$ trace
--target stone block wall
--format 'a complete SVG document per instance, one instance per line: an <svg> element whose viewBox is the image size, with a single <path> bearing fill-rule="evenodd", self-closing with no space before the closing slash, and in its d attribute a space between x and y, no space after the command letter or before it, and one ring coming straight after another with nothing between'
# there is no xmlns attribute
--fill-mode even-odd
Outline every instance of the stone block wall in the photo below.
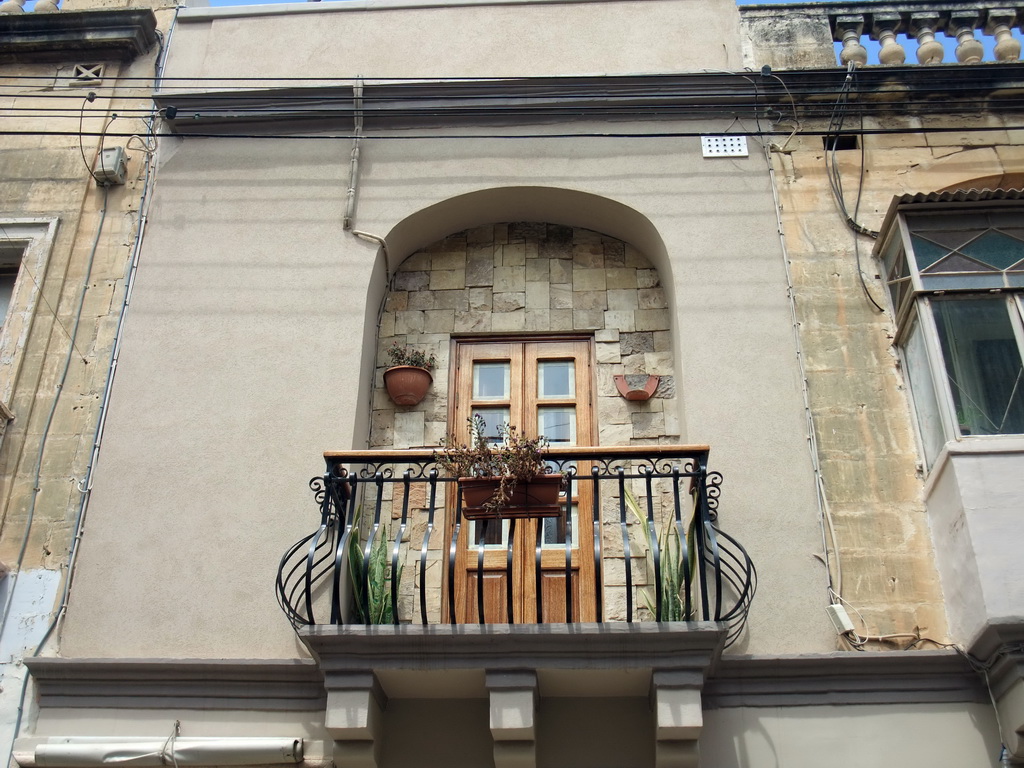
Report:
<svg viewBox="0 0 1024 768"><path fill-rule="evenodd" d="M437 446L448 430L448 370L451 335L492 337L498 334L570 333L592 336L595 340L598 440L600 445L636 445L678 442L680 430L676 398L669 309L657 273L645 256L628 244L588 230L540 223L507 223L458 232L410 256L398 269L380 321L370 443L373 448L408 448ZM411 408L396 407L388 398L382 377L390 362L387 350L393 343L435 353L438 361L433 386L423 402ZM662 376L653 399L643 402L625 402L615 389L614 375L642 373Z"/></svg>

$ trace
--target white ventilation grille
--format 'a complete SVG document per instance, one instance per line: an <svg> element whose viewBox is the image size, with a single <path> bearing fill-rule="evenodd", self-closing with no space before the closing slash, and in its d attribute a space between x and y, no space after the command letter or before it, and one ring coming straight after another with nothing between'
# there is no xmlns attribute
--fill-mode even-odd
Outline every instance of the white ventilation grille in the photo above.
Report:
<svg viewBox="0 0 1024 768"><path fill-rule="evenodd" d="M56 83L59 87L76 88L98 85L102 83L104 75L104 64L74 64L69 74L59 74Z"/></svg>
<svg viewBox="0 0 1024 768"><path fill-rule="evenodd" d="M748 157L747 141L745 136L739 135L724 135L720 136L701 136L703 157Z"/></svg>

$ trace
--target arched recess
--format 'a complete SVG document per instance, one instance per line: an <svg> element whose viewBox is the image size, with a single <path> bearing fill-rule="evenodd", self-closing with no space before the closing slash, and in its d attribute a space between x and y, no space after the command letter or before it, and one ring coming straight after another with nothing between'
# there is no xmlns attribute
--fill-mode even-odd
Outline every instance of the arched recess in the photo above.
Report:
<svg viewBox="0 0 1024 768"><path fill-rule="evenodd" d="M471 347L489 346L484 340L514 338L528 348L544 338L583 337L593 371L593 397L588 399L586 422L595 426L589 439L575 433L576 443L621 446L682 442L683 434L676 395L672 313L660 274L646 254L627 241L592 229L540 220L487 223L451 232L416 249L396 267L377 327L369 447L377 449L430 448L440 444L452 421L450 387L473 366L463 366L461 375L452 374L453 336L475 340ZM422 403L406 407L391 403L382 380L390 361L387 349L395 343L437 355L434 383ZM617 374L661 377L653 397L646 401L628 401L619 394L614 379ZM441 593L443 544L452 529L450 525L428 552L427 589ZM605 553L604 586L625 587L619 580L626 569L620 549ZM419 511L427 509L426 488L412 486L408 508ZM382 498L395 510L403 490L388 487ZM624 618L622 605L605 604L605 618ZM404 585L413 583L414 565L406 564L411 578L403 579L402 607L412 599ZM456 579L456 605L465 603L459 597L462 581ZM611 496L608 514L618 519ZM647 582L637 575L633 584L638 588Z"/></svg>
<svg viewBox="0 0 1024 768"><path fill-rule="evenodd" d="M408 448L437 446L445 435L449 423L448 396L450 342L453 335L493 337L505 334L571 334L593 337L596 378L596 437L599 445L624 445L679 441L682 433L677 405L671 311L659 272L641 250L617 238L584 227L530 221L487 224L451 233L415 251L397 267L379 320L370 433L371 448ZM438 360L433 387L421 403L411 407L395 406L386 393L382 376L390 363L388 348L396 344L435 354ZM614 375L650 374L662 378L653 398L643 402L628 402L617 392Z"/></svg>
<svg viewBox="0 0 1024 768"><path fill-rule="evenodd" d="M388 247L386 262L379 252L367 297L365 332L362 348L361 366L364 371L375 368L372 394L362 389L370 380L369 376L361 377L359 403L372 399L372 411L381 410L383 361L378 342L387 336L378 332L379 325L388 321L377 312L384 304L385 294L396 272L409 267L406 260L453 234L500 222L538 222L598 232L640 252L657 275L669 317L676 317L671 267L664 242L651 221L637 210L611 199L576 190L535 186L520 186L485 189L439 201L412 214L396 224L385 236ZM663 393L674 383L674 360L679 358L674 328L670 327L667 337L659 336L659 347L667 340L671 369ZM380 428L379 421L366 425L364 410L356 421L356 435L370 435L371 446L382 445L373 436ZM673 397L669 427L678 435L685 435L684 426L672 427L680 416ZM429 435L436 436L436 428Z"/></svg>

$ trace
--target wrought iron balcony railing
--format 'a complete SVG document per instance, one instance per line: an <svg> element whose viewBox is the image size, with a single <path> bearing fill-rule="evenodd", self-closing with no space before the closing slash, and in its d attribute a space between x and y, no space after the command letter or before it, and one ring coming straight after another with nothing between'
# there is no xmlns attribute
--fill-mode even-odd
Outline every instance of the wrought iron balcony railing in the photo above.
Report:
<svg viewBox="0 0 1024 768"><path fill-rule="evenodd" d="M281 561L276 586L279 603L293 625L399 623L568 623L598 621L719 621L728 625L728 644L741 634L756 587L756 570L742 545L718 526L721 474L707 471L708 448L704 446L646 446L622 448L551 448L545 453L550 470L564 475L555 516L533 517L530 512L502 510L495 519L468 519L458 479L441 476L432 453L428 450L325 452L326 473L309 481L320 510L319 528L290 547Z"/></svg>

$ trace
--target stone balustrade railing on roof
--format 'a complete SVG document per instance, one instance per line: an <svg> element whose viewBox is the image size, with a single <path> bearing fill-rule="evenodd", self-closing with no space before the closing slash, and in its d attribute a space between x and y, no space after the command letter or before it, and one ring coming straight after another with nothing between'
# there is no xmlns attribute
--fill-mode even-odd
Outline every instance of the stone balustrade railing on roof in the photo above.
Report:
<svg viewBox="0 0 1024 768"><path fill-rule="evenodd" d="M1021 43L1014 31L1020 32L1024 8L999 2L947 3L912 0L908 2L808 3L740 7L740 14L747 41L744 65L758 68L766 64L779 69L797 69L857 65L932 65L945 63L978 64L987 61L1007 63L1020 60ZM835 43L840 43L837 57Z"/></svg>

